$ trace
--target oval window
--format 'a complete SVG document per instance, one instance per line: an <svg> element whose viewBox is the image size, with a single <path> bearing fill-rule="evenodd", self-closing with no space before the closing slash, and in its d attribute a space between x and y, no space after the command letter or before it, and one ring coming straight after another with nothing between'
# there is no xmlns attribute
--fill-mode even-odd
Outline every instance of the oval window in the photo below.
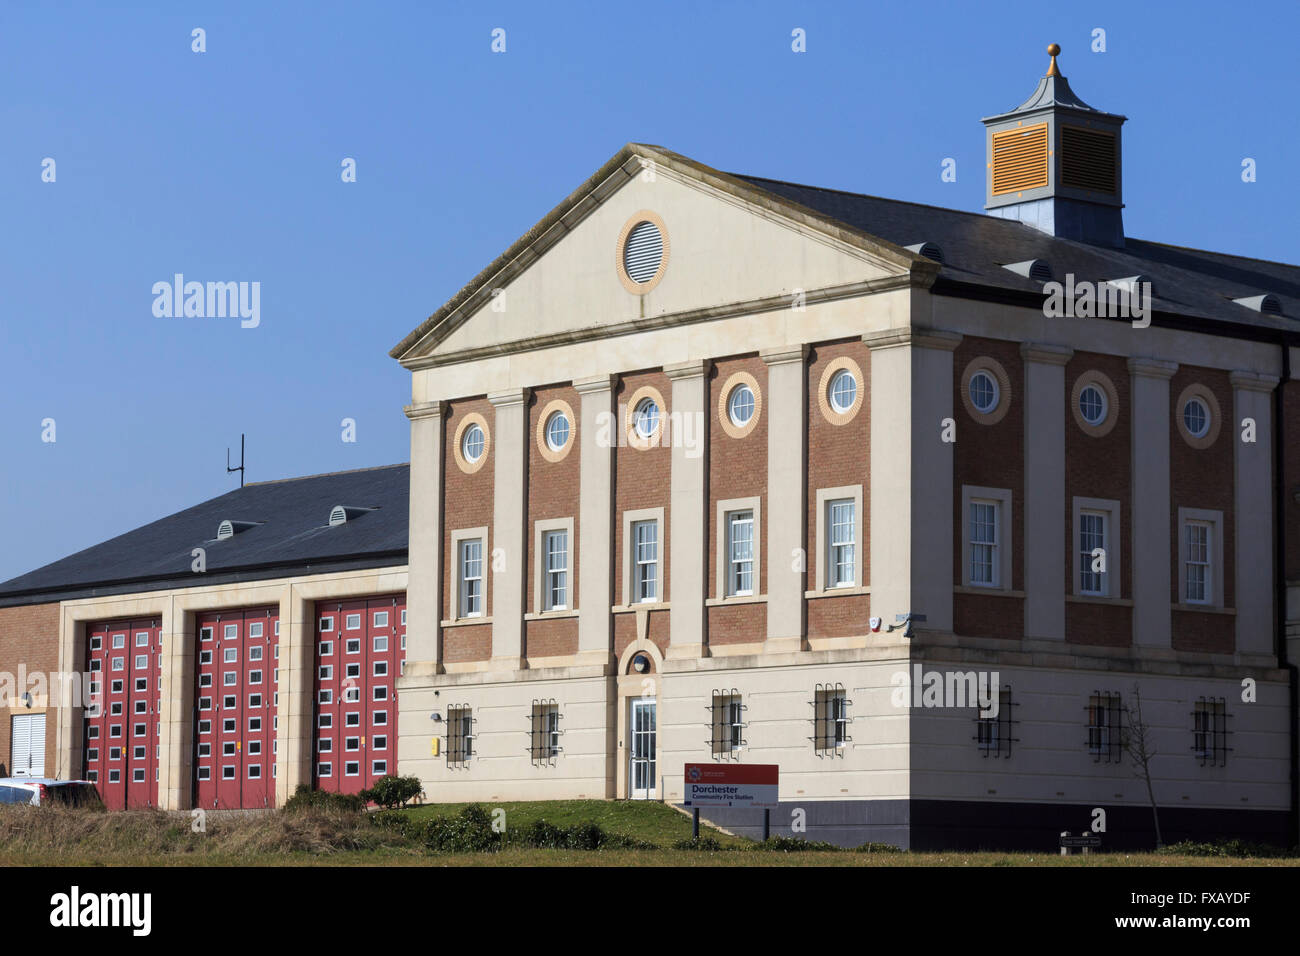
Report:
<svg viewBox="0 0 1300 956"><path fill-rule="evenodd" d="M462 454L467 462L474 463L478 461L484 453L485 439L483 429L477 424L473 424L466 430L462 439Z"/></svg>
<svg viewBox="0 0 1300 956"><path fill-rule="evenodd" d="M1099 385L1089 384L1082 389L1079 395L1079 409L1082 416L1087 423L1096 427L1105 421L1108 411L1108 401L1105 393Z"/></svg>
<svg viewBox="0 0 1300 956"><path fill-rule="evenodd" d="M1184 424L1190 434L1196 438L1203 438L1208 434L1210 427L1210 413L1205 403L1200 398L1191 398L1185 404L1183 410L1183 418Z"/></svg>
<svg viewBox="0 0 1300 956"><path fill-rule="evenodd" d="M972 375L969 384L969 394L972 403L978 411L984 414L989 414L997 408L1000 394L997 382L989 372L981 370Z"/></svg>
<svg viewBox="0 0 1300 956"><path fill-rule="evenodd" d="M634 426L637 433L642 439L647 439L653 436L659 424L660 411L656 402L652 399L646 398L637 405L634 417Z"/></svg>
<svg viewBox="0 0 1300 956"><path fill-rule="evenodd" d="M562 412L555 412L547 422L545 432L547 445L553 451L558 451L564 448L569 439L570 431L570 426L567 416Z"/></svg>
<svg viewBox="0 0 1300 956"><path fill-rule="evenodd" d="M753 417L755 409L755 397L753 392L747 384L741 384L733 388L728 398L728 416L733 424L740 427L747 425Z"/></svg>
<svg viewBox="0 0 1300 956"><path fill-rule="evenodd" d="M829 398L832 408L838 413L845 413L852 408L856 400L858 387L856 379L851 371L847 369L841 369L834 374L829 385Z"/></svg>

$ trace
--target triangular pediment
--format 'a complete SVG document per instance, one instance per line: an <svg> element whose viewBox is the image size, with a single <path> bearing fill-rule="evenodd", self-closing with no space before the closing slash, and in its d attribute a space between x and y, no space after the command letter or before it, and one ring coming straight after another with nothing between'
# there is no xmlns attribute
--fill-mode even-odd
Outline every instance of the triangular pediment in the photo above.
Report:
<svg viewBox="0 0 1300 956"><path fill-rule="evenodd" d="M845 226L752 185L656 147L633 145L626 147L585 184L394 349L391 354L410 368L628 332L655 323L705 321L712 315L778 307L781 302L827 294L851 294L908 281L909 273L933 271L933 264L908 251ZM663 267L654 281L640 285L630 281L622 267L622 246L629 231L640 221L654 221L662 232Z"/></svg>

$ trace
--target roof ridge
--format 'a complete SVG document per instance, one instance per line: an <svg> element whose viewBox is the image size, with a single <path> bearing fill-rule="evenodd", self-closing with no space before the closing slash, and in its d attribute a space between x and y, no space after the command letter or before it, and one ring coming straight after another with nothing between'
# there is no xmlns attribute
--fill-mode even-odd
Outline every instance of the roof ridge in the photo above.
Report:
<svg viewBox="0 0 1300 956"><path fill-rule="evenodd" d="M984 212L971 211L866 193L739 173L727 174L752 182L757 181L860 198L865 198L898 205L905 205L976 217L981 219L1025 225L1019 221L991 216ZM1187 246L1134 236L1126 236L1126 240L1183 251L1223 257L1249 262L1255 262L1287 268L1297 268L1300 264L1197 247ZM1129 252L1126 248L1109 249L1089 243L1058 236L1045 235L1049 238L1073 242L1089 249L1119 252Z"/></svg>
<svg viewBox="0 0 1300 956"><path fill-rule="evenodd" d="M1017 220L994 217L982 212L977 212L932 204L924 203L829 187L825 187L740 173L727 173L729 175L749 181L759 181L861 198L866 198L890 203L915 206L1000 222L1024 225Z"/></svg>
<svg viewBox="0 0 1300 956"><path fill-rule="evenodd" d="M1217 256L1251 262L1256 262L1288 268L1300 268L1300 263L1294 263L1252 256L1245 256L1237 254L1174 244L1154 240L1131 237L1135 241L1171 249Z"/></svg>
<svg viewBox="0 0 1300 956"><path fill-rule="evenodd" d="M404 467L409 467L409 462L401 462L386 465L370 466L331 472L264 480L256 482L249 482L243 487L251 487L336 476ZM231 489L236 492L241 489Z"/></svg>

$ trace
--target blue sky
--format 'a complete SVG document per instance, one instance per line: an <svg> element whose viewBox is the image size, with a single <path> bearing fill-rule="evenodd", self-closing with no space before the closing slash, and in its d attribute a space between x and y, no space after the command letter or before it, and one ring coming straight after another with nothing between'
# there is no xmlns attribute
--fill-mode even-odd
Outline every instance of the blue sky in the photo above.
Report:
<svg viewBox="0 0 1300 956"><path fill-rule="evenodd" d="M1300 21L1297 3L864 3L448 4L137 3L122 7L10 2L0 12L0 284L0 502L0 581L238 486L225 472L225 449L248 433L248 481L406 461L409 379L387 350L628 141L654 142L720 169L973 210L983 205L982 118L1021 103L1047 66L1046 43L1062 44L1061 69L1089 104L1125 115L1125 230L1132 236L1300 263L1300 196L1293 43ZM151 287L179 272L194 280L261 282L261 325L244 330L237 319L156 318ZM957 159L957 183L940 182L943 158ZM1257 160L1258 181L1241 182L1242 158ZM343 158L356 159L357 182L340 181ZM807 53L791 52L793 29L806 30ZM1090 52L1094 28L1106 30L1106 53ZM493 28L506 30L506 53L491 52ZM206 53L191 51L193 28L206 30ZM343 418L356 420L356 442L341 441ZM44 158L55 159L55 183L41 182ZM41 441L45 418L55 419L55 443Z"/></svg>

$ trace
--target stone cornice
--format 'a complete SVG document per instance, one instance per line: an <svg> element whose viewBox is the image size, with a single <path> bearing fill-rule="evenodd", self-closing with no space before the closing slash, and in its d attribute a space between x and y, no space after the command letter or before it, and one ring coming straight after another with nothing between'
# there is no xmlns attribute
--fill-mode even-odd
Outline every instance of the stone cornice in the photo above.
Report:
<svg viewBox="0 0 1300 956"><path fill-rule="evenodd" d="M785 348L760 351L760 358L768 367L777 365L803 363L806 359L810 349L810 345L806 344Z"/></svg>
<svg viewBox="0 0 1300 956"><path fill-rule="evenodd" d="M406 416L412 421L441 417L445 414L447 402L440 400L407 405L403 409Z"/></svg>
<svg viewBox="0 0 1300 956"><path fill-rule="evenodd" d="M1235 371L1229 374L1229 381L1233 388L1239 390L1263 393L1270 393L1276 388L1280 381L1280 377L1249 371Z"/></svg>
<svg viewBox="0 0 1300 956"><path fill-rule="evenodd" d="M1073 357L1074 350L1066 346L1042 343L1026 342L1020 346L1021 355L1026 362L1041 364L1063 366Z"/></svg>
<svg viewBox="0 0 1300 956"><path fill-rule="evenodd" d="M505 390L489 394L486 399L496 408L502 408L525 404L531 393L531 388L526 387Z"/></svg>
<svg viewBox="0 0 1300 956"><path fill-rule="evenodd" d="M615 379L614 374L607 373L602 375L594 376L573 381L572 386L579 394L584 395L611 391L614 385Z"/></svg>
<svg viewBox="0 0 1300 956"><path fill-rule="evenodd" d="M961 334L946 330L917 326L908 326L869 332L863 335L862 340L870 349L877 350L908 346L949 351L954 351L964 338Z"/></svg>
<svg viewBox="0 0 1300 956"><path fill-rule="evenodd" d="M697 359L662 367L664 374L672 381L684 380L706 376L711 367L712 359Z"/></svg>
<svg viewBox="0 0 1300 956"><path fill-rule="evenodd" d="M1132 376L1168 380L1176 373L1179 367L1176 362L1147 358L1131 358L1126 362Z"/></svg>

